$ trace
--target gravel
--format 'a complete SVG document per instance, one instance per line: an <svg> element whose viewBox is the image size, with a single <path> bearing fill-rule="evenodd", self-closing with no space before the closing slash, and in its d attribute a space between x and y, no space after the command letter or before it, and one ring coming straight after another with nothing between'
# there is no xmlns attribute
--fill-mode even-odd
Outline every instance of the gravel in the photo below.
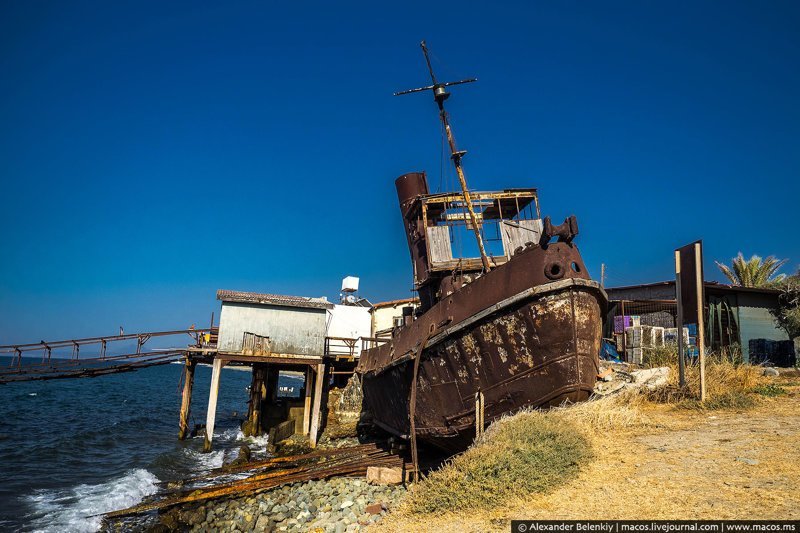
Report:
<svg viewBox="0 0 800 533"><path fill-rule="evenodd" d="M375 524L405 496L406 490L403 486L370 485L362 478L334 478L329 480L312 481L287 485L250 496L213 502L181 513L183 520L192 531L224 530L231 531L270 531L305 532L311 530L342 533L358 531L364 526Z"/></svg>

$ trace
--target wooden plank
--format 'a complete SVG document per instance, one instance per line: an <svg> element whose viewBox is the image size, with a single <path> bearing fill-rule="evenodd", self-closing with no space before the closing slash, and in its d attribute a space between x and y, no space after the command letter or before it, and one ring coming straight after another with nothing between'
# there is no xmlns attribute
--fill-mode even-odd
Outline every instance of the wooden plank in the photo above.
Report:
<svg viewBox="0 0 800 533"><path fill-rule="evenodd" d="M538 245L543 229L541 220L536 219L534 220L523 220L503 221L501 225L501 236L505 252L508 257L512 256L517 248L525 246L527 242L534 242Z"/></svg>
<svg viewBox="0 0 800 533"><path fill-rule="evenodd" d="M318 364L316 371L315 390L314 392L312 417L310 431L310 443L312 447L316 447L320 422L320 414L325 372L325 364Z"/></svg>
<svg viewBox="0 0 800 533"><path fill-rule="evenodd" d="M133 507L104 514L110 519L133 515L154 510L161 510L182 504L211 500L243 494L251 495L259 491L295 482L330 478L336 476L365 476L368 466L381 466L397 468L405 468L403 458L379 449L361 451L354 454L345 448L341 458L336 456L325 462L313 462L275 471L258 472L244 479L213 484L166 495L165 499L145 501ZM312 457L319 454L313 452L296 458ZM355 447L354 451L364 447Z"/></svg>
<svg viewBox="0 0 800 533"><path fill-rule="evenodd" d="M427 226L428 242L431 256L429 260L433 263L439 263L453 260L450 238L450 230L449 226L444 225L442 226Z"/></svg>
<svg viewBox="0 0 800 533"><path fill-rule="evenodd" d="M705 356L704 297L703 270L703 265L702 246L701 242L697 242L694 246L696 267L697 313L697 344L699 352L700 380L700 394L701 402L706 401Z"/></svg>
<svg viewBox="0 0 800 533"><path fill-rule="evenodd" d="M215 417L220 380L221 374L221 370L225 363L221 358L215 358L212 367L212 375L207 412L206 429L206 434L204 442L204 452L209 452L212 448L213 433L215 421Z"/></svg>
<svg viewBox="0 0 800 533"><path fill-rule="evenodd" d="M306 370L305 385L304 413L303 422L303 434L308 436L310 429L310 413L312 393L313 384L312 383L312 366L310 364Z"/></svg>
<svg viewBox="0 0 800 533"><path fill-rule="evenodd" d="M280 442L290 437L294 434L295 422L294 420L287 420L270 429L268 442L275 446Z"/></svg>
<svg viewBox="0 0 800 533"><path fill-rule="evenodd" d="M227 362L263 363L284 364L317 364L322 361L322 356L305 356L290 354L273 354L268 356L245 355L226 352L220 352L216 357Z"/></svg>

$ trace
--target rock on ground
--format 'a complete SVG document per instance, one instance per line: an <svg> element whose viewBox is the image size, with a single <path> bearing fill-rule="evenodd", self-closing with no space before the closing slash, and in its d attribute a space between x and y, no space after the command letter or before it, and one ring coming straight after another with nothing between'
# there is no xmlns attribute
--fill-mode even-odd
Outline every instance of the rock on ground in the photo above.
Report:
<svg viewBox="0 0 800 533"><path fill-rule="evenodd" d="M388 511L402 500L407 490L403 486L378 485L369 483L363 478L335 478L328 480L312 481L287 485L249 496L213 502L193 509L184 509L179 514L179 519L186 517L188 529L195 531L223 530L230 531L280 531L295 532L316 530L328 533L357 531L366 526L378 523Z"/></svg>

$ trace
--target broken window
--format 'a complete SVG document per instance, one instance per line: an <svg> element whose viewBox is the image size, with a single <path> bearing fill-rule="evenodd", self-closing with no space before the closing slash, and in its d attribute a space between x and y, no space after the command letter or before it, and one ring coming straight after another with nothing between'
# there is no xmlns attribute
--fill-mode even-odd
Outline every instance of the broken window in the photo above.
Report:
<svg viewBox="0 0 800 533"><path fill-rule="evenodd" d="M519 247L523 247L529 242L538 243L542 230L542 226L535 189L520 189L489 193L471 193L471 204L486 253L495 264L501 264L508 260ZM431 195L423 200L423 216L431 270L450 270L458 268L469 270L480 267L480 254L474 231L472 217L462 194Z"/></svg>

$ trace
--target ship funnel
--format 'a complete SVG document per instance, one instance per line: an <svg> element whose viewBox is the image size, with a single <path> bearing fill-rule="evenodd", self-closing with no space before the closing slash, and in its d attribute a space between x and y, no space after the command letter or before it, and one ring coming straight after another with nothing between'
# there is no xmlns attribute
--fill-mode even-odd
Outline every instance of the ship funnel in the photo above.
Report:
<svg viewBox="0 0 800 533"><path fill-rule="evenodd" d="M405 213L405 203L420 195L425 195L429 194L428 186L425 173L423 172L411 172L403 175L396 179L395 183L401 208Z"/></svg>

